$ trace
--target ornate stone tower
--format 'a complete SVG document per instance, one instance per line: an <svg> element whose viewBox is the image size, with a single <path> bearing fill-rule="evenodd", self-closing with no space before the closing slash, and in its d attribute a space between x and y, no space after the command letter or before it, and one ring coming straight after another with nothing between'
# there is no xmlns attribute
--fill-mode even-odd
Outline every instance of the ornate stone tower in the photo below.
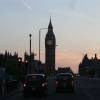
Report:
<svg viewBox="0 0 100 100"><path fill-rule="evenodd" d="M45 59L46 69L46 73L47 75L54 74L55 70L55 52L56 44L56 40L53 30L53 26L52 25L51 18L48 26L48 31L45 38Z"/></svg>

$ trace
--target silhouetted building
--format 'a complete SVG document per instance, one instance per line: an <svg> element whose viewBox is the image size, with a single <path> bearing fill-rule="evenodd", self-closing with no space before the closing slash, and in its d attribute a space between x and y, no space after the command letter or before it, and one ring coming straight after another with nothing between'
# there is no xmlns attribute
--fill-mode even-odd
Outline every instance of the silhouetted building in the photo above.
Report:
<svg viewBox="0 0 100 100"><path fill-rule="evenodd" d="M35 60L35 66L34 70L35 68L35 73L45 73L45 64L39 61L40 60Z"/></svg>
<svg viewBox="0 0 100 100"><path fill-rule="evenodd" d="M31 73L45 73L45 64L38 60L35 60L34 57L34 53L32 53L31 58ZM23 71L24 69L24 75L28 74L29 72L30 63L29 65L30 62L30 55L27 55L29 54L25 52L24 55L24 66L25 64Z"/></svg>
<svg viewBox="0 0 100 100"><path fill-rule="evenodd" d="M83 58L82 62L79 64L79 74L82 76L95 77L100 77L100 59L98 59L96 53L94 59L93 56L90 60L87 55L87 53Z"/></svg>
<svg viewBox="0 0 100 100"><path fill-rule="evenodd" d="M53 30L53 26L52 25L51 18L48 26L48 31L45 38L45 59L46 69L46 73L47 75L54 74L55 70L55 52L56 44L56 40Z"/></svg>
<svg viewBox="0 0 100 100"><path fill-rule="evenodd" d="M4 55L2 52L0 55L0 68L5 68L6 72L6 74L10 75L18 79L19 79L19 78L21 74L22 73L18 73L21 72L21 62L19 64L19 58L20 60L21 61L23 61L20 59L23 59L18 57L18 53L14 52L16 53L13 54L9 52L5 51Z"/></svg>
<svg viewBox="0 0 100 100"><path fill-rule="evenodd" d="M58 67L57 73L69 73L74 74L70 67Z"/></svg>
<svg viewBox="0 0 100 100"><path fill-rule="evenodd" d="M26 65L26 70L27 72L25 73L35 73L34 70L34 66L35 68L34 63L35 63L34 60L34 53L31 53L31 57L26 51L24 54L24 61L27 66Z"/></svg>
<svg viewBox="0 0 100 100"><path fill-rule="evenodd" d="M24 61L29 61L30 60L30 56L26 51L24 54ZM31 53L31 59L34 60L34 53Z"/></svg>

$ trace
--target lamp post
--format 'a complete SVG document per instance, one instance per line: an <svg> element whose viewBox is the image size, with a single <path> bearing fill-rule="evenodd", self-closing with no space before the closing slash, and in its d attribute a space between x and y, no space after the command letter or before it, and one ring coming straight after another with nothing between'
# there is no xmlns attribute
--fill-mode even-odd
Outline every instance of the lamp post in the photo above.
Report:
<svg viewBox="0 0 100 100"><path fill-rule="evenodd" d="M41 49L41 30L49 29L47 28L42 28L40 29L39 30L39 60L40 62L40 57L41 53L40 55Z"/></svg>
<svg viewBox="0 0 100 100"><path fill-rule="evenodd" d="M30 52L29 63L29 73L31 73L31 39L32 35L30 34L29 33L30 41Z"/></svg>
<svg viewBox="0 0 100 100"><path fill-rule="evenodd" d="M31 56L31 39L32 35L30 34L29 33L30 41L30 58Z"/></svg>

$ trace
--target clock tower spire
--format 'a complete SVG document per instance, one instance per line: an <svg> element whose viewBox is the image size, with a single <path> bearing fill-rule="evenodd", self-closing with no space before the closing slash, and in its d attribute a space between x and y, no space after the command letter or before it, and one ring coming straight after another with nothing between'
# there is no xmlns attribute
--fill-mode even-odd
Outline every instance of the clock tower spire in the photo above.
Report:
<svg viewBox="0 0 100 100"><path fill-rule="evenodd" d="M50 21L48 27L48 29L53 29L52 22L51 23L51 18L50 16Z"/></svg>
<svg viewBox="0 0 100 100"><path fill-rule="evenodd" d="M46 70L46 74L49 75L54 74L55 70L55 50L56 44L56 40L53 30L52 22L51 21L51 17L50 20L48 27L48 31L45 38L45 58Z"/></svg>

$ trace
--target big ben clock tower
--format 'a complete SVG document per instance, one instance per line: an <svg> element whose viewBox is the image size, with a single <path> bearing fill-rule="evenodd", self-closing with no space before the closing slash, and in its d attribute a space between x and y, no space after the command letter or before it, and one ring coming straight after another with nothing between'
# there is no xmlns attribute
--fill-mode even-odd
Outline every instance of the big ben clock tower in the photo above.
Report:
<svg viewBox="0 0 100 100"><path fill-rule="evenodd" d="M46 73L47 75L54 74L55 70L55 52L56 44L56 40L53 30L53 26L52 25L51 18L48 26L48 31L45 38L45 59L46 69Z"/></svg>

